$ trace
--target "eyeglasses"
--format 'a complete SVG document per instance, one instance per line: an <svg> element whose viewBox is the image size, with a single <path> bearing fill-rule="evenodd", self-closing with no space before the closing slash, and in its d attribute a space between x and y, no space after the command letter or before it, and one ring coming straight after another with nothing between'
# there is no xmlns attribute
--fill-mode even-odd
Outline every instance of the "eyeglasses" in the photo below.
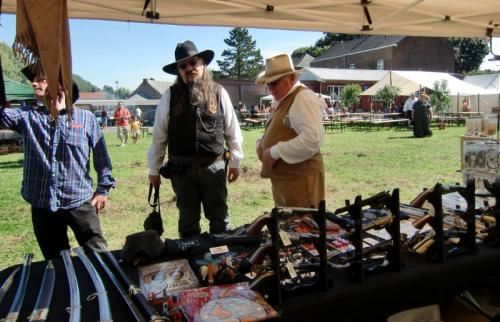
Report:
<svg viewBox="0 0 500 322"><path fill-rule="evenodd" d="M265 84L269 87L276 87L280 83L282 78L280 78L272 82Z"/></svg>
<svg viewBox="0 0 500 322"><path fill-rule="evenodd" d="M197 65L198 61L199 60L195 58L190 60L189 61L178 64L179 69L183 70L187 68L188 65L192 67L195 67Z"/></svg>

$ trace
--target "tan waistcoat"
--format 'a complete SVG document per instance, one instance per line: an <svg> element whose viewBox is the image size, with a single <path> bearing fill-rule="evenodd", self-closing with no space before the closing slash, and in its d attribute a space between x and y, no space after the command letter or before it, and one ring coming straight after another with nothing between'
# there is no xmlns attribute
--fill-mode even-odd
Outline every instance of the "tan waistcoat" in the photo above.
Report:
<svg viewBox="0 0 500 322"><path fill-rule="evenodd" d="M261 145L264 150L280 142L286 142L298 136L298 134L291 128L288 120L287 119L289 110L297 94L302 90L307 90L307 88L303 86L299 86L289 95L283 99L270 116L266 124L265 132L261 141ZM324 171L322 157L320 152L318 152L309 159L299 163L293 164L288 164L281 159L277 161L271 170L267 172L262 166L261 173L262 178L273 178L288 177L295 174L305 174L322 172Z"/></svg>

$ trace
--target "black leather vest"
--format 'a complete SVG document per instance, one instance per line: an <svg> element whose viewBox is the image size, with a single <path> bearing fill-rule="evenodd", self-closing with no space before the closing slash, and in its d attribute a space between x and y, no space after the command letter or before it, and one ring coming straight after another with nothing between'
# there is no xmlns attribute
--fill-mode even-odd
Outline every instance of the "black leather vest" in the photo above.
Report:
<svg viewBox="0 0 500 322"><path fill-rule="evenodd" d="M217 100L218 108L215 114L204 112L208 109L193 106L186 97L184 101L188 103L178 109L175 108L181 104L180 95L188 95L179 89L178 85L174 84L171 88L170 108L168 132L168 156L202 157L214 157L222 155L224 150L224 114L220 98L220 88L217 84ZM179 114L173 111L180 110Z"/></svg>

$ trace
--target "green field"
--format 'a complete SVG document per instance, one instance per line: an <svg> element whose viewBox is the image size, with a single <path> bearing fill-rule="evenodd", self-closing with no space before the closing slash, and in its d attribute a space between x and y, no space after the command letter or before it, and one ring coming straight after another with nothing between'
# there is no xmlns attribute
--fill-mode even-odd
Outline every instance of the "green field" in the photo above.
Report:
<svg viewBox="0 0 500 322"><path fill-rule="evenodd" d="M402 129L384 129L377 131L363 131L349 128L346 132L328 131L322 148L326 169L326 207L332 210L343 205L346 199L353 200L357 193L367 197L380 191L400 188L401 202L409 202L425 187L431 187L437 182L461 182L461 175L457 171L460 167L460 136L465 132L463 127L454 127L441 131L434 128L434 137L414 139L411 131ZM142 230L143 220L150 211L147 199L149 185L147 177L146 156L152 137L143 138L139 144L120 147L113 131L105 134L113 167L113 175L117 182L117 188L111 192L108 206L101 215L103 229L111 249L122 248L126 235ZM42 260L32 229L30 207L19 195L22 176L22 153L0 156L0 168L1 174L0 189L2 196L0 200L0 269L21 262L25 252L35 252L35 259ZM237 226L251 221L265 211L269 211L273 205L269 181L259 177L260 164L254 151L255 141L262 133L262 129L244 130L244 148L245 158L242 164L240 178L229 186L229 204L232 226ZM160 196L165 229L164 238L177 238L177 211L170 184L163 182ZM207 222L203 219L203 228L207 228ZM72 237L72 246L76 244Z"/></svg>

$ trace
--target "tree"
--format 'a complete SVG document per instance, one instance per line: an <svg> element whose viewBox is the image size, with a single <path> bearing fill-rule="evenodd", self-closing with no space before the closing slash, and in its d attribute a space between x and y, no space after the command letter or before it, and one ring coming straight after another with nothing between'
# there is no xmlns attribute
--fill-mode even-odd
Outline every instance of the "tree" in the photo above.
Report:
<svg viewBox="0 0 500 322"><path fill-rule="evenodd" d="M94 85L90 82L84 79L80 76L76 74L73 74L72 79L73 77L73 80L77 85L80 91L83 92L96 92L101 90L96 86Z"/></svg>
<svg viewBox="0 0 500 322"><path fill-rule="evenodd" d="M332 43L336 42L340 42L347 41L361 37L361 35L342 34L336 33L332 33L324 32L323 37L317 40L314 46L297 48L292 54L292 57L298 57L305 53L307 53L314 57L318 57L322 55L331 47Z"/></svg>
<svg viewBox="0 0 500 322"><path fill-rule="evenodd" d="M4 79L7 79L15 81L26 84L30 84L29 80L21 73L21 70L24 66L20 59L15 56L11 47L4 42L0 42L0 54L3 72Z"/></svg>
<svg viewBox="0 0 500 322"><path fill-rule="evenodd" d="M362 91L362 88L357 84L347 84L342 90L340 94L340 99L345 107L353 107L354 109L354 105L359 103L360 99L359 95Z"/></svg>
<svg viewBox="0 0 500 322"><path fill-rule="evenodd" d="M119 99L128 99L126 98L130 97L130 90L126 88L122 87L119 87L116 92L118 100Z"/></svg>
<svg viewBox="0 0 500 322"><path fill-rule="evenodd" d="M324 32L323 37L316 41L315 46L318 47L330 47L333 42L340 42L347 41L355 39L362 37L362 35L356 34L347 34L335 33Z"/></svg>
<svg viewBox="0 0 500 322"><path fill-rule="evenodd" d="M224 78L243 79L253 79L264 69L263 60L260 50L256 48L256 42L249 34L248 29L238 27L232 29L229 33L229 38L223 40L230 48L223 51L221 56L225 59L216 61L220 69L220 74L215 74Z"/></svg>
<svg viewBox="0 0 500 322"><path fill-rule="evenodd" d="M488 45L483 39L479 38L449 38L454 48L455 56L455 72L460 73L464 73L479 69L480 66L484 58L489 52Z"/></svg>
<svg viewBox="0 0 500 322"><path fill-rule="evenodd" d="M400 94L401 90L399 87L389 85L385 85L385 86L377 91L375 95L375 98L383 101L384 107L387 109L389 109L395 98L396 97Z"/></svg>
<svg viewBox="0 0 500 322"><path fill-rule="evenodd" d="M449 110L451 103L449 96L449 91L448 84L446 80L436 81L433 86L433 91L430 95L431 106L438 115L442 115L445 112Z"/></svg>

